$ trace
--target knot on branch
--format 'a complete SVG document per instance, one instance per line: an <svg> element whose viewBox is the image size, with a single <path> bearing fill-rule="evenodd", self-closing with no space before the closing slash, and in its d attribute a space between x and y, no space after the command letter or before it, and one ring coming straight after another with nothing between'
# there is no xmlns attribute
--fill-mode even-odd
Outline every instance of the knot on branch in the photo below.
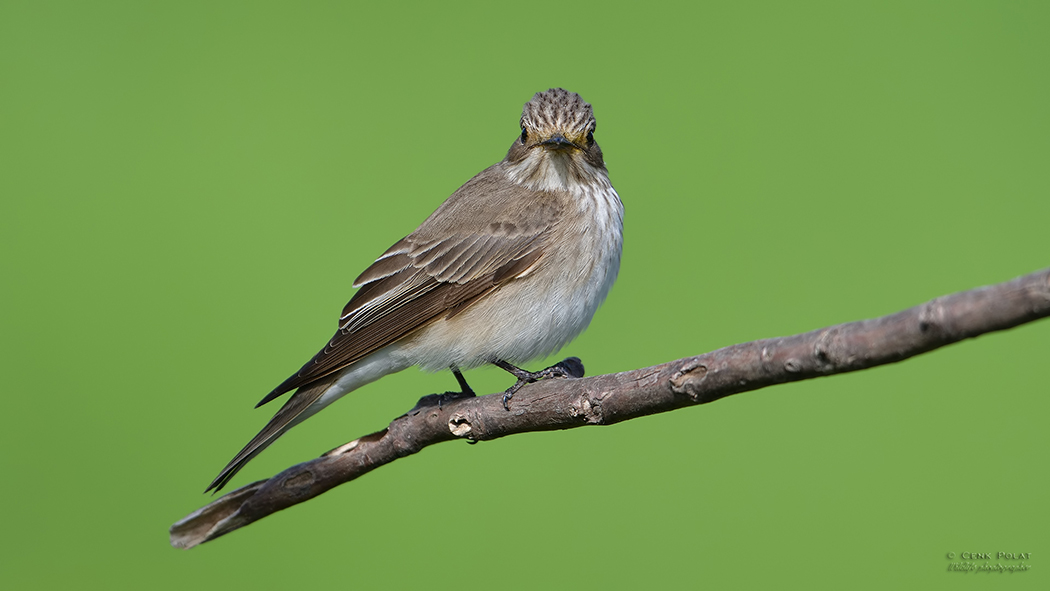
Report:
<svg viewBox="0 0 1050 591"><path fill-rule="evenodd" d="M814 346L812 355L816 365L816 371L823 373L833 373L837 367L853 366L857 357L851 354L848 346L841 337L841 329L836 326L822 330Z"/></svg>
<svg viewBox="0 0 1050 591"><path fill-rule="evenodd" d="M952 336L949 332L945 322L945 311L940 298L937 298L922 305L920 311L918 321L918 327L921 334L928 338L943 338Z"/></svg>
<svg viewBox="0 0 1050 591"><path fill-rule="evenodd" d="M452 414L448 420L448 427L450 431L454 436L464 438L472 438L471 436L473 429L472 423L465 413L457 412Z"/></svg>
<svg viewBox="0 0 1050 591"><path fill-rule="evenodd" d="M576 418L582 418L586 424L597 425L605 424L605 419L602 404L603 400L610 393L603 391L591 397L588 392L584 391L579 397L571 401L568 408L570 416Z"/></svg>
<svg viewBox="0 0 1050 591"><path fill-rule="evenodd" d="M678 394L683 394L689 396L694 402L698 402L700 396L701 384L707 376L708 370L707 366L694 359L684 364L676 371L672 375L670 381L672 391Z"/></svg>

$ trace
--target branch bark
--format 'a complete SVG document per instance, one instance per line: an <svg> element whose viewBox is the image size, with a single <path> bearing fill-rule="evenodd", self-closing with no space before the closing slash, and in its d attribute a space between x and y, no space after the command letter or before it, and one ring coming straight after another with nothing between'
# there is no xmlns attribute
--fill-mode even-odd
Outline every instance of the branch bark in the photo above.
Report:
<svg viewBox="0 0 1050 591"><path fill-rule="evenodd" d="M547 380L527 386L516 393L507 412L502 406L502 393L438 403L435 397L424 397L412 411L392 421L387 428L355 440L310 461L293 466L267 480L258 481L227 494L177 522L170 529L170 543L177 548L189 548L218 537L354 479L388 463L439 442L457 439L484 441L518 433L612 424L638 417L714 401L727 396L779 384L864 369L899 361L952 343L1050 316L1050 268L1003 283L943 296L907 310L879 318L841 324L797 335L749 342L647 368L580 379Z"/></svg>

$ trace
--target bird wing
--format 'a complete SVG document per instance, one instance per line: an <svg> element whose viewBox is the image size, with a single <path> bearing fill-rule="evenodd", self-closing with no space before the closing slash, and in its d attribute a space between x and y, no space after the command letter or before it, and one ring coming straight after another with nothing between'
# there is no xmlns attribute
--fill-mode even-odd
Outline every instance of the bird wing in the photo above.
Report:
<svg viewBox="0 0 1050 591"><path fill-rule="evenodd" d="M262 405L289 391L337 371L388 345L439 318L456 314L483 295L509 280L524 274L541 259L547 230L521 231L514 227L496 233L456 235L439 240L422 240L409 236L395 244L358 277L353 286L360 288L345 307L340 317L339 328L327 345L299 370L269 393L257 406Z"/></svg>

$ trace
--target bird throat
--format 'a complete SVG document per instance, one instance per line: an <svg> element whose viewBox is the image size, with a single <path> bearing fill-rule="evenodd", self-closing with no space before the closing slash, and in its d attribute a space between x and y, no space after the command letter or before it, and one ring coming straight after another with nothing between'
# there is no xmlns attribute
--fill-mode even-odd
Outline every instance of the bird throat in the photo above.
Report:
<svg viewBox="0 0 1050 591"><path fill-rule="evenodd" d="M529 150L526 157L518 162L508 164L507 171L511 179L518 184L531 190L542 191L565 191L578 196L611 186L606 172L591 165L581 155L572 150L550 150L540 147Z"/></svg>

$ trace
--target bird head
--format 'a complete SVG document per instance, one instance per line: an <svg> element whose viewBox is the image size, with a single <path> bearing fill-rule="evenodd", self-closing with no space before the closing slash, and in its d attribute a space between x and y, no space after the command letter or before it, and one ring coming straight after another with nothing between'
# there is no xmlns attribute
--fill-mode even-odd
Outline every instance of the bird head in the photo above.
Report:
<svg viewBox="0 0 1050 591"><path fill-rule="evenodd" d="M555 88L537 94L525 104L520 122L521 133L509 150L507 158L512 178L535 189L570 188L572 184L589 181L597 174L604 174L605 168L601 150L594 139L596 124L591 105L583 100L579 95L560 88Z"/></svg>

